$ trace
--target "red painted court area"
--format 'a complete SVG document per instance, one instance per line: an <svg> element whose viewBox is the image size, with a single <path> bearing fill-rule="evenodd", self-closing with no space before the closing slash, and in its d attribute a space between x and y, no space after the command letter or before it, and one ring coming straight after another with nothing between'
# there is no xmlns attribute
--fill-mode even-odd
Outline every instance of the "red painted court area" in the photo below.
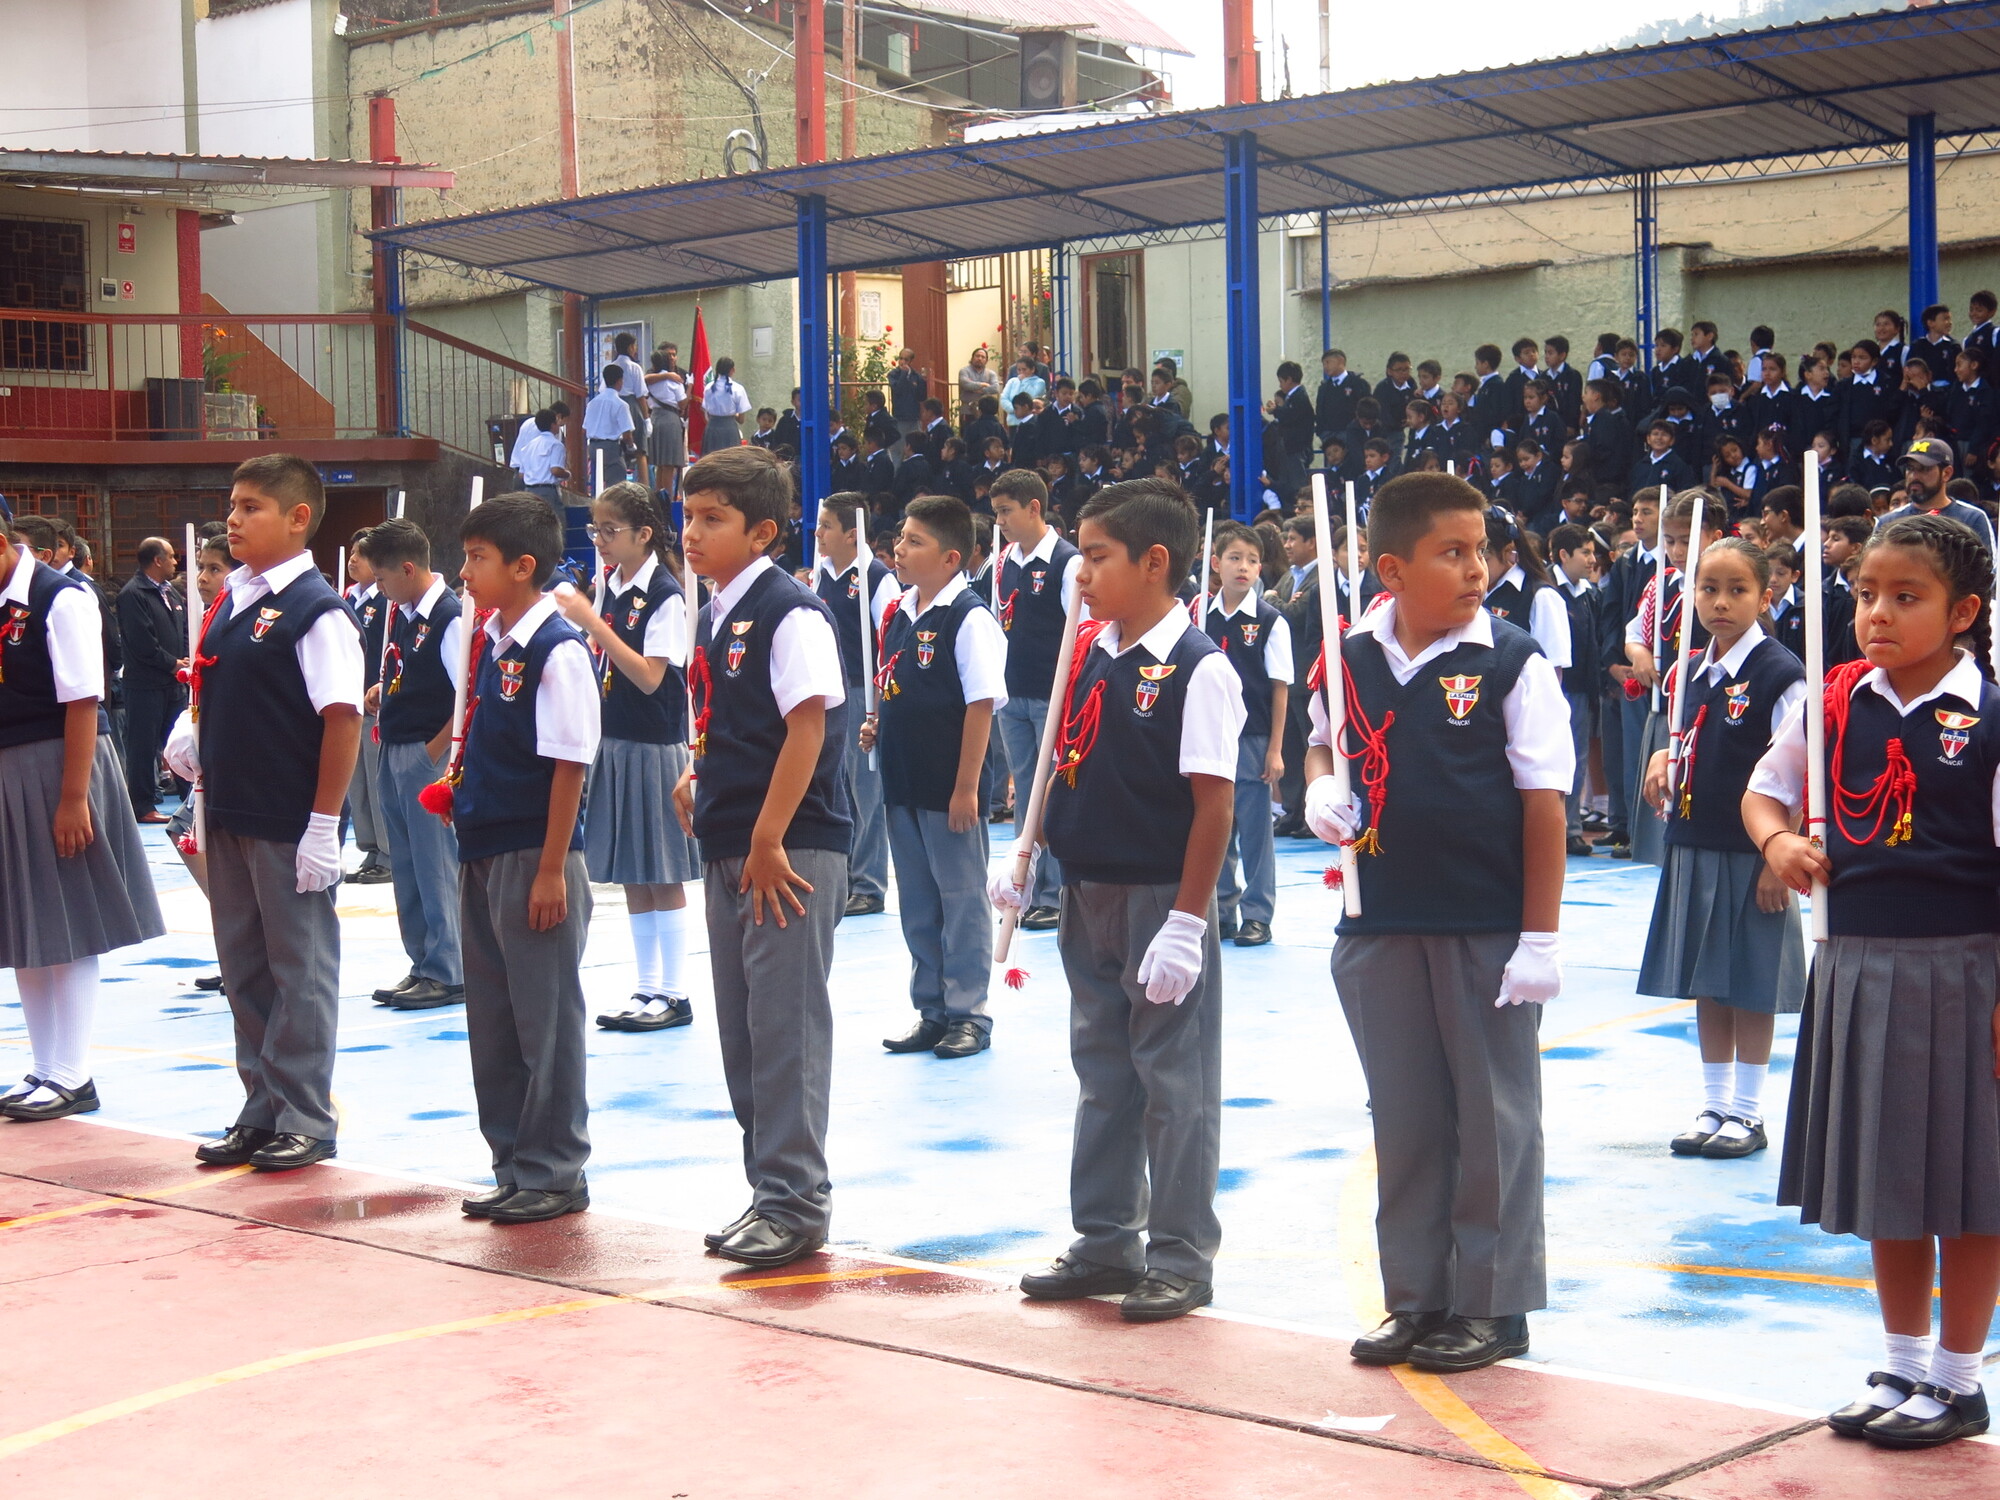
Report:
<svg viewBox="0 0 2000 1500"><path fill-rule="evenodd" d="M453 1189L332 1166L276 1177L195 1166L187 1142L68 1122L0 1129L0 1324L13 1357L0 1381L0 1482L11 1489L157 1497L637 1494L666 1497L1142 1496L1659 1497L1981 1497L2000 1493L2000 1449L1986 1442L1903 1456L1836 1439L1813 1420L1511 1365L1453 1379L1354 1367L1340 1339L1210 1315L1134 1328L1106 1304L1029 1305L995 1276L823 1254L776 1273L724 1270L691 1232L599 1213L518 1229L466 1221Z"/></svg>

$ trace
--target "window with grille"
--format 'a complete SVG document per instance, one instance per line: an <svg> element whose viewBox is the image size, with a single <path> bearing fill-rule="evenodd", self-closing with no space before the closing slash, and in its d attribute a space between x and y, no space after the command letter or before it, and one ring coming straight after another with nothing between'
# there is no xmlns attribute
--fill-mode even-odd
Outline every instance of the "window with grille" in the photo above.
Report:
<svg viewBox="0 0 2000 1500"><path fill-rule="evenodd" d="M79 221L49 221L0 217L0 308L83 312L87 306L88 249L86 224ZM83 372L89 368L90 340L86 324L35 322L0 318L0 370Z"/></svg>

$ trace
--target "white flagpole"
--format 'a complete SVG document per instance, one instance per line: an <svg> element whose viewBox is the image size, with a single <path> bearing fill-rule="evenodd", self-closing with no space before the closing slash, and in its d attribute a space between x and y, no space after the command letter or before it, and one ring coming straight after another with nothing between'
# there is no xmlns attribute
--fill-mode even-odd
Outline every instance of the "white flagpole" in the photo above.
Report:
<svg viewBox="0 0 2000 1500"><path fill-rule="evenodd" d="M1667 584L1666 575L1668 565L1664 548L1664 522L1669 500L1669 487L1663 484L1659 492L1656 523L1656 570L1652 608L1651 637L1653 648L1655 676L1651 699L1653 712L1658 713L1664 706L1660 675L1665 650L1664 595ZM1691 521L1691 526L1698 526L1699 517Z"/></svg>
<svg viewBox="0 0 2000 1500"><path fill-rule="evenodd" d="M199 745L199 692L194 683L198 681L198 665L202 628L206 613L197 584L198 560L196 529L191 521L185 527L185 549L186 609L190 682L190 722ZM191 831L195 852L206 853L204 792L198 775L190 790Z"/></svg>
<svg viewBox="0 0 2000 1500"><path fill-rule="evenodd" d="M1823 848L1827 809L1825 746L1825 685L1822 572L1822 506L1819 467L1816 462L1808 467L1804 476L1804 530L1802 538L1805 572L1804 622L1806 682L1805 724L1807 757L1805 835L1815 848ZM1816 944L1827 941L1829 905L1825 883L1815 880L1811 893L1811 937Z"/></svg>
<svg viewBox="0 0 2000 1500"><path fill-rule="evenodd" d="M1344 807L1352 797L1351 769L1343 748L1345 725L1345 686L1338 590L1332 585L1339 575L1333 554L1329 505L1324 472L1314 472L1311 483L1324 644L1324 687L1327 697L1327 718L1336 798ZM1360 916L1361 908L1357 858L1351 841L1339 847L1343 906L1347 915Z"/></svg>
<svg viewBox="0 0 2000 1500"><path fill-rule="evenodd" d="M1200 576L1199 600L1195 626L1205 633L1209 598L1209 580L1212 563L1213 534L1215 522L1215 510L1211 506L1206 513L1204 540Z"/></svg>
<svg viewBox="0 0 2000 1500"><path fill-rule="evenodd" d="M462 748L465 730L466 711L476 644L476 608L469 602L463 613L465 648L462 673L455 689L452 720L451 755L446 768L454 763ZM484 476L472 477L469 511L477 508L483 502Z"/></svg>
<svg viewBox="0 0 2000 1500"><path fill-rule="evenodd" d="M1055 749L1063 718L1080 620L1083 612L1077 573L1071 573L1065 592L1066 619L1058 653L1051 697L1040 740L1039 752L1024 811L1019 820L1020 834L1012 854L1015 884L1023 889L1024 898L1032 894L1027 888L1033 848L1040 835ZM996 940L994 963L1006 964L1021 914L1012 908L1004 914Z"/></svg>
<svg viewBox="0 0 2000 1500"><path fill-rule="evenodd" d="M860 618L860 648L864 713L871 720L876 714L874 614L866 561L871 554L867 549L866 507L857 505L854 512L856 543L855 565ZM868 753L870 770L875 770L878 764L877 753L872 747Z"/></svg>
<svg viewBox="0 0 2000 1500"><path fill-rule="evenodd" d="M1668 696L1670 730L1668 748L1667 802L1663 817L1670 822L1679 787L1684 755L1684 732L1688 694L1688 653L1689 617L1693 610L1693 580L1698 561L1691 553L1684 575L1681 606L1673 666L1674 676ZM1696 516L1690 524L1700 526L1700 517ZM1667 681L1663 673L1661 680L1664 687Z"/></svg>
<svg viewBox="0 0 2000 1500"><path fill-rule="evenodd" d="M1356 490L1352 480L1345 482L1344 502L1345 518L1349 541L1348 575L1349 591L1349 612L1354 618L1350 622L1350 628L1357 623L1363 610L1359 595L1362 572L1358 559L1361 536L1358 520L1358 508Z"/></svg>
<svg viewBox="0 0 2000 1500"><path fill-rule="evenodd" d="M378 723L375 733L378 744L380 739L379 724L380 700L386 698L388 691L388 680L387 673L391 641L397 613L400 607L390 600L378 582L376 586L381 594L382 603L388 612L384 622L383 646L378 671ZM394 519L402 519L405 511L406 491L399 489L396 493L392 514Z"/></svg>
<svg viewBox="0 0 2000 1500"><path fill-rule="evenodd" d="M602 449L594 449L592 454L594 466L594 480L593 497L601 495L604 489L604 455Z"/></svg>

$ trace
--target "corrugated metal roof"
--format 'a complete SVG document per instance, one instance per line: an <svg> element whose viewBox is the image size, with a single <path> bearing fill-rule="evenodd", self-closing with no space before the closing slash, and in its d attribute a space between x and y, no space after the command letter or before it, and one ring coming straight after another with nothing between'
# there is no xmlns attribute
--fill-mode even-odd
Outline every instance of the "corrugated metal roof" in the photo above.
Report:
<svg viewBox="0 0 2000 1500"><path fill-rule="evenodd" d="M324 159L264 158L235 155L191 155L78 150L0 149L0 179L35 184L152 190L173 186L425 187L450 188L455 180L452 172L431 165Z"/></svg>
<svg viewBox="0 0 2000 1500"><path fill-rule="evenodd" d="M1043 30L1078 31L1090 39L1184 56L1193 56L1192 50L1127 0L895 0L910 9L948 14L1014 31Z"/></svg>
<svg viewBox="0 0 2000 1500"><path fill-rule="evenodd" d="M1264 216L1393 206L1470 194L1898 145L1913 114L1933 113L1939 137L2000 130L2000 0L1961 2L1709 37L1295 99L1172 114L1063 132L704 180L398 227L381 235L396 245L600 298L789 278L797 272L796 209L801 194L826 199L830 261L836 271L969 256L1078 240L1178 230L1223 219L1225 137L1254 131L1260 151L1259 206Z"/></svg>

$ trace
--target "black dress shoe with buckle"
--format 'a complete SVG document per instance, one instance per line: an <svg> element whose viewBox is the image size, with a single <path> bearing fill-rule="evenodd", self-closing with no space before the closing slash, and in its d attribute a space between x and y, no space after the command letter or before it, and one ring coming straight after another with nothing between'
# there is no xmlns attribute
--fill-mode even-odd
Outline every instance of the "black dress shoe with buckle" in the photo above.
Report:
<svg viewBox="0 0 2000 1500"><path fill-rule="evenodd" d="M882 897L857 893L849 897L843 910L843 917L855 917L880 914L885 911L885 903Z"/></svg>
<svg viewBox="0 0 2000 1500"><path fill-rule="evenodd" d="M1060 916L1059 908L1052 906L1031 906L1024 911L1018 924L1021 929L1027 931L1043 931L1054 930L1059 926Z"/></svg>
<svg viewBox="0 0 2000 1500"><path fill-rule="evenodd" d="M1676 1136L1670 1142L1670 1150L1673 1154L1683 1156L1698 1156L1703 1154L1702 1149L1720 1127L1725 1117L1713 1110L1704 1110L1691 1129ZM1711 1129L1703 1129L1706 1120L1714 1120L1718 1123Z"/></svg>
<svg viewBox="0 0 2000 1500"><path fill-rule="evenodd" d="M950 1060L968 1057L987 1050L990 1045L990 1036L987 1030L971 1020L961 1019L950 1023L943 1036L932 1049L935 1056L941 1059Z"/></svg>
<svg viewBox="0 0 2000 1500"><path fill-rule="evenodd" d="M738 1263L761 1268L776 1268L800 1259L821 1249L824 1244L824 1234L816 1235L790 1228L760 1215L756 1216L716 1247L716 1253L723 1258Z"/></svg>
<svg viewBox="0 0 2000 1500"><path fill-rule="evenodd" d="M907 1032L898 1037L883 1039L882 1046L891 1054L907 1054L932 1050L943 1039L948 1029L947 1023L920 1017Z"/></svg>
<svg viewBox="0 0 2000 1500"><path fill-rule="evenodd" d="M1393 1312L1376 1330L1355 1340L1350 1349L1351 1358L1360 1363L1373 1366L1387 1366L1404 1363L1415 1345L1442 1328L1451 1319L1449 1310Z"/></svg>
<svg viewBox="0 0 2000 1500"><path fill-rule="evenodd" d="M1043 1271L1024 1274L1019 1285L1023 1294L1032 1300L1069 1300L1102 1295L1128 1294L1135 1289L1143 1278L1143 1272L1095 1263L1066 1251Z"/></svg>
<svg viewBox="0 0 2000 1500"><path fill-rule="evenodd" d="M0 1113L13 1120L27 1122L57 1119L76 1114L96 1111L101 1105L92 1079L72 1088L67 1088L44 1081L36 1089L49 1089L56 1096L47 1102L37 1103L26 1102L32 1095L0 1104Z"/></svg>
<svg viewBox="0 0 2000 1500"><path fill-rule="evenodd" d="M1188 1278L1164 1271L1149 1270L1120 1303L1120 1315L1127 1322L1154 1322L1177 1318L1213 1301L1212 1283Z"/></svg>
<svg viewBox="0 0 2000 1500"><path fill-rule="evenodd" d="M754 1207L745 1210L732 1222L720 1230L704 1234L703 1241L706 1248L710 1251L715 1251L726 1241L742 1229L752 1220L758 1216Z"/></svg>
<svg viewBox="0 0 2000 1500"><path fill-rule="evenodd" d="M1762 1122L1743 1119L1740 1115L1725 1118L1725 1124L1733 1122L1748 1128L1749 1135L1739 1138L1725 1136L1719 1131L1701 1146L1699 1154L1708 1159L1740 1159L1767 1149L1768 1141Z"/></svg>
<svg viewBox="0 0 2000 1500"><path fill-rule="evenodd" d="M31 1074L26 1074L19 1083L0 1095L0 1105L20 1100L31 1094L45 1082L44 1078Z"/></svg>
<svg viewBox="0 0 2000 1500"><path fill-rule="evenodd" d="M284 1171L298 1169L334 1157L336 1153L336 1142L330 1138L315 1138L296 1133L281 1133L274 1136L247 1159L259 1171Z"/></svg>
<svg viewBox="0 0 2000 1500"><path fill-rule="evenodd" d="M210 1165L233 1166L247 1163L260 1150L274 1139L274 1132L261 1128L236 1123L221 1138L198 1147L195 1153L199 1161Z"/></svg>
<svg viewBox="0 0 2000 1500"><path fill-rule="evenodd" d="M218 974L200 977L193 981L193 987L199 991L215 993L223 991L224 983L222 976Z"/></svg>
<svg viewBox="0 0 2000 1500"><path fill-rule="evenodd" d="M1830 1414L1826 1420L1829 1428L1838 1435L1851 1438L1862 1438L1867 1425L1893 1409L1864 1398ZM1904 1399L1914 1390L1916 1382L1890 1372L1876 1371L1868 1374L1867 1383L1870 1387L1887 1386Z"/></svg>
<svg viewBox="0 0 2000 1500"><path fill-rule="evenodd" d="M1255 947L1269 944L1272 939L1271 929L1268 923L1256 920L1244 921L1233 941L1235 947Z"/></svg>
<svg viewBox="0 0 2000 1500"><path fill-rule="evenodd" d="M691 1025L693 1018L691 1002L687 997L667 995L650 997L665 1002L664 1009L654 1011L649 1009L638 1013L628 1012L622 1019L622 1029L629 1032L648 1032Z"/></svg>
<svg viewBox="0 0 2000 1500"><path fill-rule="evenodd" d="M519 1224L546 1221L587 1209L590 1203L587 1188L581 1185L567 1192L549 1190L517 1189L503 1202L485 1211L483 1216L495 1223Z"/></svg>
<svg viewBox="0 0 2000 1500"><path fill-rule="evenodd" d="M1861 1434L1872 1444L1897 1449L1916 1449L1936 1447L1961 1439L1986 1434L1990 1424L1988 1402L1982 1389L1965 1395L1925 1381L1914 1384L1911 1394L1926 1396L1947 1408L1941 1415L1927 1419L1914 1418L1892 1409L1867 1424Z"/></svg>
<svg viewBox="0 0 2000 1500"><path fill-rule="evenodd" d="M512 1183L499 1185L487 1192L466 1198L461 1201L461 1208L466 1215L485 1216L516 1195L518 1190Z"/></svg>
<svg viewBox="0 0 2000 1500"><path fill-rule="evenodd" d="M1459 1373L1483 1368L1508 1358L1523 1356L1529 1350L1529 1336L1525 1313L1501 1317L1479 1317L1453 1316L1446 1324L1411 1347L1408 1362L1417 1369L1435 1373Z"/></svg>
<svg viewBox="0 0 2000 1500"><path fill-rule="evenodd" d="M386 1006L392 1004L396 998L422 982L415 973L410 973L391 987L375 989L372 993L373 1004Z"/></svg>
<svg viewBox="0 0 2000 1500"><path fill-rule="evenodd" d="M435 979L424 978L392 997L389 1003L392 1008L403 1011L420 1011L462 1004L465 998L463 985L447 985Z"/></svg>

